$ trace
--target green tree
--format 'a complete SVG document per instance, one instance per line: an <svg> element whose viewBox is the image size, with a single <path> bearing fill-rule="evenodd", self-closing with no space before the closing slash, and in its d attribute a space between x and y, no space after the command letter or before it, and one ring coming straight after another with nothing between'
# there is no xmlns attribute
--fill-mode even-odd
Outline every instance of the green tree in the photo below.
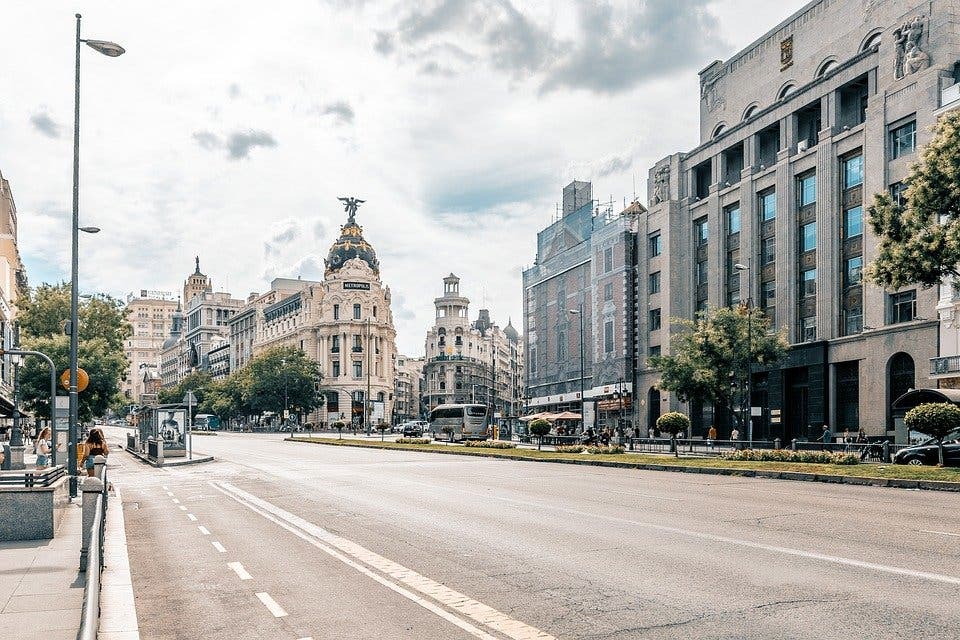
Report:
<svg viewBox="0 0 960 640"><path fill-rule="evenodd" d="M247 400L249 381L249 369L243 369L222 380L213 382L208 386L203 400L200 404L200 410L205 413L214 414L224 420L232 420L251 413Z"/></svg>
<svg viewBox="0 0 960 640"><path fill-rule="evenodd" d="M917 406L907 412L904 417L905 425L910 429L929 435L937 441L939 456L939 465L944 466L943 442L946 437L960 428L960 408L951 403L925 403Z"/></svg>
<svg viewBox="0 0 960 640"><path fill-rule="evenodd" d="M292 411L299 411L309 413L323 404L323 396L317 392L317 386L322 379L318 363L307 357L303 351L294 347L277 347L264 352L252 360L247 369L249 378L246 386L245 399L251 411L257 413L267 411L279 413L287 407Z"/></svg>
<svg viewBox="0 0 960 640"><path fill-rule="evenodd" d="M735 410L747 406L747 376L752 367L771 366L783 359L788 345L784 335L769 333L769 320L760 309L741 306L735 308L720 307L698 315L696 320L677 319L672 322L685 328L672 338L670 355L651 357L649 361L651 366L661 373L660 389L676 393L681 402L697 398L727 410L743 428L746 423L745 416Z"/></svg>
<svg viewBox="0 0 960 640"><path fill-rule="evenodd" d="M529 425L529 431L538 437L538 450L541 449L543 437L548 434L549 434L552 427L551 423L547 420L543 418L538 418L531 421Z"/></svg>
<svg viewBox="0 0 960 640"><path fill-rule="evenodd" d="M960 273L960 159L960 112L954 111L941 117L935 126L933 138L923 149L919 161L912 167L906 180L905 205L899 205L886 193L875 194L868 212L868 222L879 240L876 257L865 271L872 282L889 289L896 289L913 283L932 288L946 278L957 278Z"/></svg>
<svg viewBox="0 0 960 640"><path fill-rule="evenodd" d="M43 283L17 300L18 312L17 320L23 339L64 335L64 327L70 317L70 286L67 282L54 285ZM79 341L97 338L105 340L109 350L122 352L124 340L132 334L132 328L126 318L127 312L121 302L106 294L98 294L91 297L79 299L78 314L80 328Z"/></svg>
<svg viewBox="0 0 960 640"><path fill-rule="evenodd" d="M689 433L691 422L688 416L680 412L669 412L658 417L656 424L657 429L664 433L669 433L671 440L671 448L674 452L676 457L679 457L679 450L677 446L676 439L677 435L681 433Z"/></svg>
<svg viewBox="0 0 960 640"><path fill-rule="evenodd" d="M163 404L177 404L182 403L187 391L193 391L197 401L195 408L202 404L206 396L207 391L213 382L211 375L207 372L203 371L196 371L186 376L179 382L175 385L169 387L161 388L158 394L158 403Z"/></svg>

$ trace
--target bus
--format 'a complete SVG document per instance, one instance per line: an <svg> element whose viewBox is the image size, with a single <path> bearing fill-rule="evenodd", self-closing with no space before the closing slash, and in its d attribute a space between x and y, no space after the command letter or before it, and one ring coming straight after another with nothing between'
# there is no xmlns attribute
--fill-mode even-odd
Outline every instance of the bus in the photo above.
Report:
<svg viewBox="0 0 960 640"><path fill-rule="evenodd" d="M490 418L487 406L477 404L443 404L432 410L430 415L429 426L434 439L472 440L486 440L489 436ZM445 432L443 427L451 427L453 430L452 434Z"/></svg>

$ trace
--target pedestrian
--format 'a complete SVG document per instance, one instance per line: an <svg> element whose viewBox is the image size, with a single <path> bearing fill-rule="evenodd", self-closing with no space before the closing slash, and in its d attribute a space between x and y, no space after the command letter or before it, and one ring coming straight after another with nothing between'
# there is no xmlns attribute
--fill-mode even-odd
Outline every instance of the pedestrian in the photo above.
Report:
<svg viewBox="0 0 960 640"><path fill-rule="evenodd" d="M857 442L860 443L866 443L867 439L865 431L863 427L861 427L858 432L857 438Z"/></svg>
<svg viewBox="0 0 960 640"><path fill-rule="evenodd" d="M108 447L103 432L100 428L93 428L90 432L86 440L84 465L87 475L91 477L95 475L95 462L94 458L97 456L102 456L106 457L109 453Z"/></svg>
<svg viewBox="0 0 960 640"><path fill-rule="evenodd" d="M734 428L730 434L730 439L733 443L734 448L739 448L738 442L740 435L738 428Z"/></svg>
<svg viewBox="0 0 960 640"><path fill-rule="evenodd" d="M843 438L844 443L848 443L852 442L852 440L850 434L849 429L845 429L844 431Z"/></svg>
<svg viewBox="0 0 960 640"><path fill-rule="evenodd" d="M641 434L639 426L634 426L633 431L633 437L637 439L641 438Z"/></svg>
<svg viewBox="0 0 960 640"><path fill-rule="evenodd" d="M828 445L832 442L833 438L832 434L828 425L824 424L823 426L822 441L824 445L824 450L826 450Z"/></svg>
<svg viewBox="0 0 960 640"><path fill-rule="evenodd" d="M711 425L708 430L707 436L708 442L708 447L712 449L714 444L714 442L717 438L717 431L714 425Z"/></svg>
<svg viewBox="0 0 960 640"><path fill-rule="evenodd" d="M51 432L50 427L44 427L34 442L34 450L37 455L36 466L38 470L46 469L49 465L49 458L51 451L51 445L49 439Z"/></svg>
<svg viewBox="0 0 960 640"><path fill-rule="evenodd" d="M648 429L648 438L653 439L655 438L655 429L652 427Z"/></svg>

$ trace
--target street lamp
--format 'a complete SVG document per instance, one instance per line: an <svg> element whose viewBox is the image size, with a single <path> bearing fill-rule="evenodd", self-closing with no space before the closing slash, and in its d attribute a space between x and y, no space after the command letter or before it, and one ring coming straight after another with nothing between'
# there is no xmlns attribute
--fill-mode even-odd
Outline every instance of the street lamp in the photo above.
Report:
<svg viewBox="0 0 960 640"><path fill-rule="evenodd" d="M741 263L734 264L734 269L742 274L746 272L747 278L747 307L748 329L748 354L747 369L746 392L746 411L745 415L747 430L748 447L752 449L753 432L752 409L752 297L751 274L752 276L752 259L748 257L748 266Z"/></svg>
<svg viewBox="0 0 960 640"><path fill-rule="evenodd" d="M581 432L586 431L585 414L584 379L585 375L584 356L584 337L583 314L583 304L579 303L578 309L572 309L568 310L570 314L579 316L579 327L580 375L580 388L581 410Z"/></svg>
<svg viewBox="0 0 960 640"><path fill-rule="evenodd" d="M372 417L372 404L370 399L371 387L371 347L370 343L371 333L371 319L368 315L366 319L367 330L366 343L367 354L366 379L365 411L364 420L367 438L372 435L371 421Z"/></svg>
<svg viewBox="0 0 960 640"><path fill-rule="evenodd" d="M81 38L81 13L76 16L75 63L75 104L73 178L72 238L70 353L69 398L68 467L70 478L70 498L77 497L77 461L78 405L78 265L79 221L79 150L80 128L80 46L83 42L96 51L109 57L118 57L125 52L123 47L113 42L97 40L85 40ZM93 233L100 231L96 227L83 227L84 232Z"/></svg>

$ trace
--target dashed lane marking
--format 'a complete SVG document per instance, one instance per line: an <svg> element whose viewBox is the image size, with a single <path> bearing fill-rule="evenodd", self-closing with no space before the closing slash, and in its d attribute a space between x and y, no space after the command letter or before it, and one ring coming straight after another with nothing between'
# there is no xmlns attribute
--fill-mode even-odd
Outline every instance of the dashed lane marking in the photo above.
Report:
<svg viewBox="0 0 960 640"><path fill-rule="evenodd" d="M252 576L248 573L240 562L231 562L226 565L235 572L241 580L251 580Z"/></svg>
<svg viewBox="0 0 960 640"><path fill-rule="evenodd" d="M168 486L166 485L162 485L162 489L165 491L168 491Z"/></svg>
<svg viewBox="0 0 960 640"><path fill-rule="evenodd" d="M180 504L180 500L175 498L172 499L172 500L174 504Z"/></svg>
<svg viewBox="0 0 960 640"><path fill-rule="evenodd" d="M187 510L187 507L183 505L180 505L179 508L180 510L185 511Z"/></svg>
<svg viewBox="0 0 960 640"><path fill-rule="evenodd" d="M204 535L211 535L210 531L206 528L203 526L198 526L199 531Z"/></svg>
<svg viewBox="0 0 960 640"><path fill-rule="evenodd" d="M226 550L220 542L216 541L212 541L211 543L214 548L220 553L226 553Z"/></svg>
<svg viewBox="0 0 960 640"><path fill-rule="evenodd" d="M188 513L187 516L190 521L197 521L197 517L193 514L192 513Z"/></svg>
<svg viewBox="0 0 960 640"><path fill-rule="evenodd" d="M403 596L474 636L486 640L498 640L496 636L441 607L426 598L432 599L474 622L514 640L556 640L553 636L512 618L497 610L377 554L351 541L331 533L318 526L225 482L210 482L214 487L243 505L384 586ZM409 589L420 592L422 596Z"/></svg>
<svg viewBox="0 0 960 640"><path fill-rule="evenodd" d="M288 615L286 611L267 593L263 592L256 593L257 597L275 617L284 617Z"/></svg>
<svg viewBox="0 0 960 640"><path fill-rule="evenodd" d="M960 537L960 533L955 533L942 531L932 530L920 530L921 533L927 533L947 536L954 537Z"/></svg>

